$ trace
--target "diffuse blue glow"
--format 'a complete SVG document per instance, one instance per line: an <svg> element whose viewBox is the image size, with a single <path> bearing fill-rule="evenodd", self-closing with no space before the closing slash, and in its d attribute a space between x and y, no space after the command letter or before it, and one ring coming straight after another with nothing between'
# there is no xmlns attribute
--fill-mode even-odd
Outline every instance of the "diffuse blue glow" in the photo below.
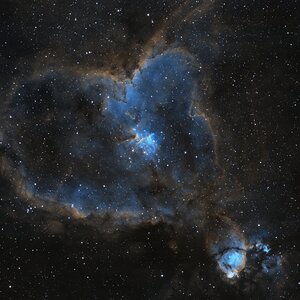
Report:
<svg viewBox="0 0 300 300"><path fill-rule="evenodd" d="M233 278L233 277L238 275L238 271L240 268L242 266L245 254L241 250L231 249L227 251L218 259L219 268L220 267L223 272L225 272L227 277L229 278Z"/></svg>
<svg viewBox="0 0 300 300"><path fill-rule="evenodd" d="M281 267L282 263L281 258L277 255L273 255L271 256L267 256L266 259L264 259L261 266L262 266L262 271L267 274L270 275L272 275L281 271Z"/></svg>
<svg viewBox="0 0 300 300"><path fill-rule="evenodd" d="M262 251L267 254L268 253L269 253L271 249L270 248L267 244L262 243L261 241L257 241L255 246L256 246L257 249Z"/></svg>
<svg viewBox="0 0 300 300"><path fill-rule="evenodd" d="M239 275L239 272L243 269L246 258L246 248L245 244L240 237L235 234L236 233L231 233L227 238L219 240L217 243L212 246L212 252L215 256L220 269L224 272L227 278L233 278Z"/></svg>
<svg viewBox="0 0 300 300"><path fill-rule="evenodd" d="M264 232L260 232L259 234L256 234L254 238L252 238L251 242L252 246L253 256L254 257L260 260L261 270L261 271L267 275L272 275L277 274L281 272L282 266L282 260L280 256L275 254L276 253L271 252L271 247L266 243L262 241L262 239L266 239L268 233Z"/></svg>
<svg viewBox="0 0 300 300"><path fill-rule="evenodd" d="M65 84L72 80L76 81L76 88L62 100L55 98L49 102L49 114L57 116L55 123L46 123L48 132L57 130L63 137L59 146L59 157L65 157L65 170L58 169L51 179L48 174L38 182L38 194L51 190L51 196L84 212L92 212L96 210L122 209L127 208L138 210L144 207L141 203L146 197L152 208L156 202L158 207L163 206L176 206L176 201L182 201L181 196L196 182L199 189L216 174L212 136L206 121L201 116L191 115L190 110L193 102L198 96L199 73L195 69L191 56L185 51L172 49L148 60L140 70L136 71L132 79L116 82L113 78L102 76L88 77L84 79L75 77L64 81L63 75L59 75L60 80L52 80L56 83L53 88L65 95ZM162 177L166 185L174 190L174 194L167 204L165 195L154 195L145 191L152 188L154 171L159 181ZM36 117L44 118L44 108L39 107L41 116L37 113ZM44 137L36 135L36 144L40 143ZM18 97L18 101L26 99L31 106L31 98ZM37 82L37 86L44 84L44 81Z"/></svg>
<svg viewBox="0 0 300 300"><path fill-rule="evenodd" d="M261 232L254 234L250 240L250 243L251 247L255 249L256 252L261 252L265 254L267 254L269 253L271 249L270 246L264 241L267 239L268 235L269 234L265 231L259 231Z"/></svg>
<svg viewBox="0 0 300 300"><path fill-rule="evenodd" d="M219 240L211 246L211 250L217 261L219 268L223 271L227 278L233 278L238 276L241 270L245 267L246 259L246 253L248 252L250 256L250 260L254 259L262 272L269 276L280 273L282 269L282 260L280 256L272 253L269 245L261 239L266 238L266 233L261 232L250 239L249 245L246 247L245 242L233 233L226 237Z"/></svg>

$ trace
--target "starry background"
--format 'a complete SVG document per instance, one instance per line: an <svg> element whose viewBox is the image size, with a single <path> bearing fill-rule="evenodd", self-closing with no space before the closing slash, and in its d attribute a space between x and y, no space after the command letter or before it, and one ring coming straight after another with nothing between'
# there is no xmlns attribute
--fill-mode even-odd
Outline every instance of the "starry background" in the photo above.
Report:
<svg viewBox="0 0 300 300"><path fill-rule="evenodd" d="M299 272L299 188L296 181L299 162L297 151L299 134L298 119L298 63L296 54L299 47L297 20L298 1L196 1L136 1L89 1L2 0L0 4L0 158L0 299L160 299L298 299L300 283Z"/></svg>

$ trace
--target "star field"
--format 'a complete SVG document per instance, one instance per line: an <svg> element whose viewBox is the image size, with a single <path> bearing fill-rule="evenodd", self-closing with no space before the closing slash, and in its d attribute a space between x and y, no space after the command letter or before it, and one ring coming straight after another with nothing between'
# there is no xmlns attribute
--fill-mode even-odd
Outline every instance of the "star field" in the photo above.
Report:
<svg viewBox="0 0 300 300"><path fill-rule="evenodd" d="M6 0L0 3L0 186L1 238L0 299L176 299L299 299L299 208L297 196L298 150L297 37L296 1L285 2L281 1L126 1L16 1Z"/></svg>

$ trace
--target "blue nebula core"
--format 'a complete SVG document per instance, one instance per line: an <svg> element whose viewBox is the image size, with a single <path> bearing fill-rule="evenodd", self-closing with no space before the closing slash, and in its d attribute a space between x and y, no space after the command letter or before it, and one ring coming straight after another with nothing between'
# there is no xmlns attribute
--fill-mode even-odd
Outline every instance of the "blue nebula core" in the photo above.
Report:
<svg viewBox="0 0 300 300"><path fill-rule="evenodd" d="M246 246L243 240L236 234L233 232L222 238L212 245L212 252L216 259L219 267L226 276L226 277L230 279L238 276L240 271L243 269L246 257Z"/></svg>
<svg viewBox="0 0 300 300"><path fill-rule="evenodd" d="M232 249L227 251L218 259L218 263L223 272L225 272L228 278L232 278L238 274L238 271L242 264L244 259L244 253L240 250Z"/></svg>
<svg viewBox="0 0 300 300"><path fill-rule="evenodd" d="M156 154L158 147L159 146L156 138L154 133L150 133L150 134L145 130L141 131L137 131L134 127L132 132L135 132L136 136L134 140L130 143L132 143L134 148L137 148L142 150L143 154L147 157L152 157Z"/></svg>

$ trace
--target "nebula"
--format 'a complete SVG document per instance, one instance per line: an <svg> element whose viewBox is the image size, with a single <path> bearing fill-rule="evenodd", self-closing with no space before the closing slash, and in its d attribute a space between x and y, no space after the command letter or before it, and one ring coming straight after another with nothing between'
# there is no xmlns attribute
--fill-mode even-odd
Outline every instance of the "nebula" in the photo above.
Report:
<svg viewBox="0 0 300 300"><path fill-rule="evenodd" d="M3 1L3 17L0 21L1 37L0 167L1 229L3 234L1 263L2 267L0 293L6 299L64 299L71 298L85 299L297 299L298 280L297 276L298 208L295 176L297 171L296 128L295 75L294 27L297 20L292 4L252 2L184 1L86 1L36 2L26 5L20 1Z"/></svg>

